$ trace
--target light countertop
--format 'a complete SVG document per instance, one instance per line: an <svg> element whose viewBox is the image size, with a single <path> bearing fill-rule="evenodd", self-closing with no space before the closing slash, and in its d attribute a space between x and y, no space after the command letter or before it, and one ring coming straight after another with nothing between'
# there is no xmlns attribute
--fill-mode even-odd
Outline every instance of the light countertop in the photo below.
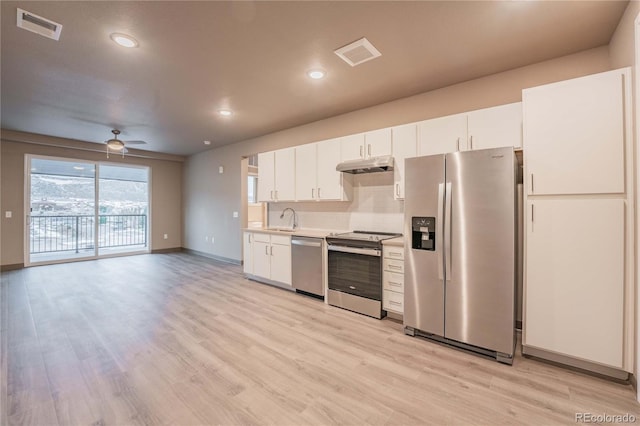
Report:
<svg viewBox="0 0 640 426"><path fill-rule="evenodd" d="M394 238L381 241L383 245L397 246L402 247L404 246L404 236Z"/></svg>
<svg viewBox="0 0 640 426"><path fill-rule="evenodd" d="M249 232L266 233L270 234L283 235L299 236L315 238L324 238L328 236L333 233L349 232L344 230L332 230L310 229L300 228L293 230L281 230L284 228L246 228L242 231Z"/></svg>

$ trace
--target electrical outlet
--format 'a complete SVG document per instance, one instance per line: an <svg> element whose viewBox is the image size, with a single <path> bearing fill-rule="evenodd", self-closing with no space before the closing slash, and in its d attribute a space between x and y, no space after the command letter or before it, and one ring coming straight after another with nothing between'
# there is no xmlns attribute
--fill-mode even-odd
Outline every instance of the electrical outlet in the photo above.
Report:
<svg viewBox="0 0 640 426"><path fill-rule="evenodd" d="M164 234L163 238L166 240L167 238L168 240L168 234Z"/></svg>
<svg viewBox="0 0 640 426"><path fill-rule="evenodd" d="M209 237L207 236L205 236L205 241L208 242L209 241Z"/></svg>
<svg viewBox="0 0 640 426"><path fill-rule="evenodd" d="M239 215L237 211L234 211L233 214L233 218L238 218Z"/></svg>
<svg viewBox="0 0 640 426"><path fill-rule="evenodd" d="M213 236L211 236L211 243L214 244L214 240L215 241Z"/></svg>

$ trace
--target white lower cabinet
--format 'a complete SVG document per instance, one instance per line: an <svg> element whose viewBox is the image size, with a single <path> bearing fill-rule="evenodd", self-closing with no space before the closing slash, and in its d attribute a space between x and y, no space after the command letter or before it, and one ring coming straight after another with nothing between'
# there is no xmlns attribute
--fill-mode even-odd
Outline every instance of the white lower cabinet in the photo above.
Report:
<svg viewBox="0 0 640 426"><path fill-rule="evenodd" d="M258 278L262 278L291 286L292 281L291 276L291 238L287 235L278 235L263 233L250 233L251 236L253 272L244 271Z"/></svg>
<svg viewBox="0 0 640 426"><path fill-rule="evenodd" d="M402 315L404 310L404 248L400 246L384 245L383 250L383 310Z"/></svg>
<svg viewBox="0 0 640 426"><path fill-rule="evenodd" d="M245 274L253 274L253 233L249 232L243 232L243 270Z"/></svg>
<svg viewBox="0 0 640 426"><path fill-rule="evenodd" d="M527 202L525 296L523 345L616 368L623 368L624 295L625 269L624 259L625 199L539 199Z"/></svg>

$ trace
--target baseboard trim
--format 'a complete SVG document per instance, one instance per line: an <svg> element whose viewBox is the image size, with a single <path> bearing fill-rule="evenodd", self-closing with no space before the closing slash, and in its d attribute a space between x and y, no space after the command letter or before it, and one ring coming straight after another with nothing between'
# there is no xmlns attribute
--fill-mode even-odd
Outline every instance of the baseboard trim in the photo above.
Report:
<svg viewBox="0 0 640 426"><path fill-rule="evenodd" d="M186 248L182 247L181 251L186 253L195 255L207 258L226 263L237 265L241 265L241 260L232 259L203 252L191 249Z"/></svg>
<svg viewBox="0 0 640 426"><path fill-rule="evenodd" d="M559 354L528 346L522 345L522 355L533 357L569 369L585 372L589 374L604 377L622 383L630 383L630 374L625 371L611 367L605 366Z"/></svg>
<svg viewBox="0 0 640 426"><path fill-rule="evenodd" d="M172 253L184 251L182 247L172 247L174 248L157 249L153 249L151 250L151 254L159 254Z"/></svg>
<svg viewBox="0 0 640 426"><path fill-rule="evenodd" d="M0 272L22 269L24 268L24 263L19 263L17 264L1 265L0 268Z"/></svg>
<svg viewBox="0 0 640 426"><path fill-rule="evenodd" d="M277 287L288 291L293 291L295 293L296 289L289 285L276 281L257 276L250 274L245 274L245 278L246 278L253 281Z"/></svg>

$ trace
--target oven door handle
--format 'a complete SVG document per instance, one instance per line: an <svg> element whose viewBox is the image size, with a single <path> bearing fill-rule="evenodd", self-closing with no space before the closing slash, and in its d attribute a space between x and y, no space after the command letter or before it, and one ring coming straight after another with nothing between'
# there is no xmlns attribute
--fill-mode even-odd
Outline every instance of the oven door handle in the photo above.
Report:
<svg viewBox="0 0 640 426"><path fill-rule="evenodd" d="M343 246L329 245L328 248L329 251L333 251L340 252L358 254L373 256L380 257L381 255L381 250L377 249L360 248Z"/></svg>

